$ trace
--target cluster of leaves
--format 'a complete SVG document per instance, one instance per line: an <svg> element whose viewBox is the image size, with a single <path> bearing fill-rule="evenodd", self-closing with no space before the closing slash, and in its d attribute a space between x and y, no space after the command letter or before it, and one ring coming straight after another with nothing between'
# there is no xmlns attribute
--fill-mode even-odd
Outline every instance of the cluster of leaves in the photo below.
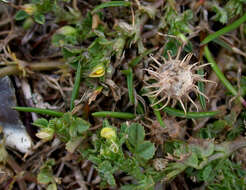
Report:
<svg viewBox="0 0 246 190"><path fill-rule="evenodd" d="M78 19L80 15L77 11L69 7L68 11L63 8L59 5L62 3L67 3L71 1L69 0L56 0L58 1L50 0L31 0L30 3L27 3L20 7L20 9L16 14L15 19L18 21L24 21L23 26L23 27L27 29L31 26L33 25L33 21L34 21L39 24L44 24L46 21L46 15L49 13L53 13L57 22L63 21L65 20L68 22L73 22L73 21Z"/></svg>
<svg viewBox="0 0 246 190"><path fill-rule="evenodd" d="M243 6L245 5L246 1L244 0L228 0L224 6L218 5L220 4L216 1L207 2L207 4L215 14L211 19L221 22L223 24L229 23L228 22L229 20L238 16L241 16L243 13Z"/></svg>
<svg viewBox="0 0 246 190"><path fill-rule="evenodd" d="M59 136L57 137L66 143L66 149L70 152L74 152L74 151L81 142L83 140L85 133L90 126L90 123L89 123L81 118L72 116L72 114L70 113L66 113L60 118L56 118L49 120L49 121L43 118L39 119L37 119L34 123L34 125L40 127L40 131L37 134L37 136L45 141L48 141L52 139L55 135Z"/></svg>
<svg viewBox="0 0 246 190"><path fill-rule="evenodd" d="M96 134L92 136L93 147L85 150L82 147L78 148L83 157L93 162L103 180L102 185L108 184L112 186L117 185L113 174L120 172L124 172L133 177L137 182L133 185L122 186L123 189L140 189L148 187L147 189L153 189L155 183L153 178L153 174L157 175L148 163L149 160L154 157L155 149L154 144L149 141L145 141L145 132L143 126L136 123L128 124L122 124L119 132L117 134L117 129L109 124L107 120L104 120L102 129ZM38 137L44 140L51 140L55 134L63 141L66 142L67 151L74 152L83 138L84 133L89 127L88 123L81 119L73 117L68 112L61 118L55 118L48 121L44 119L38 119L33 124L41 128L37 135ZM54 160L50 160L45 164L42 167L38 177L39 183L54 185L53 181L51 166L54 165ZM126 145L129 151L125 152L122 147ZM152 173L148 173L149 169Z"/></svg>
<svg viewBox="0 0 246 190"><path fill-rule="evenodd" d="M107 120L104 120L102 129L98 130L97 133L92 135L92 146L87 144L86 148L79 146L84 138L89 125L87 122L80 118L73 117L70 113L66 113L63 117L51 119L49 122L44 119L37 119L34 124L40 127L40 131L36 135L44 140L51 140L55 134L63 141L66 142L66 147L69 152L73 152L77 149L83 158L91 161L94 165L102 179L101 187L113 186L117 185L115 177L120 173L124 173L132 177L135 181L131 184L120 185L121 189L144 189L149 190L154 189L156 182L162 179L168 181L174 178L181 173L184 172L193 179L199 182L205 182L209 188L217 187L230 189L230 187L237 187L237 189L241 189L245 188L245 183L244 178L246 174L238 165L229 160L228 156L237 149L244 146L245 142L241 140L229 141L217 144L211 140L194 139L188 143L181 141L172 141L165 143L165 152L167 155L165 163L160 163L158 167L152 166L149 161L153 158L156 150L154 144L145 140L145 132L144 127L136 123L123 123L119 129L110 125ZM54 161L50 160L41 169L38 178L40 183L55 187L56 181L52 174L52 162L54 166ZM158 158L154 160L163 160L163 158Z"/></svg>
<svg viewBox="0 0 246 190"><path fill-rule="evenodd" d="M40 169L40 171L37 177L37 179L39 183L47 186L46 189L49 190L57 190L57 186L56 184L58 181L59 180L54 177L52 168L55 164L55 160L54 159L50 159L48 160L44 163Z"/></svg>
<svg viewBox="0 0 246 190"><path fill-rule="evenodd" d="M232 141L224 142L220 144L215 143L210 140L200 140L196 139L195 141L188 144L183 142L176 142L168 143L166 149L169 154L168 159L173 160L178 160L178 162L170 162L164 170L166 180L170 180L180 173L184 171L189 176L196 182L204 182L207 187L211 189L242 189L246 188L245 184L245 179L246 173L239 165L231 161L228 157L231 153L235 147L231 146L236 141Z"/></svg>
<svg viewBox="0 0 246 190"><path fill-rule="evenodd" d="M69 113L65 113L62 117L48 120L42 118L35 121L34 125L40 127L37 136L45 141L49 141L55 137L57 137L66 143L67 152L74 153L77 149L84 159L88 159L94 164L102 179L102 187L107 185L114 186L118 185L117 175L121 173L131 176L134 180L129 184L120 184L121 189L129 190L134 189L153 189L156 182L162 179L170 180L183 172L197 181L202 182L210 189L245 189L245 174L238 165L231 161L228 157L232 152L229 142L218 144L209 139L221 139L221 133L226 140L234 140L243 130L243 120L232 113L222 119L214 121L199 131L198 136L205 139L197 139L193 142L176 141L164 142L166 158L170 163L165 162L160 167L160 171L156 171L151 165L155 152L155 144L145 140L145 132L144 127L137 123L123 123L119 129L110 125L107 120L104 120L102 129L98 130L96 134L91 135L88 131L90 124L86 121ZM133 77L134 73L134 66L151 51L145 49L141 36L141 30L144 12L153 20L157 11L152 7L139 5L135 13L133 23L129 24L130 19L118 20L112 28L104 21L105 16L97 11L105 7L126 6L132 5L127 1L108 1L98 6L82 19L80 13L68 6L63 6L70 0L33 0L28 4L23 5L14 18L18 21L24 21L23 28L29 28L31 23L45 24L46 20L51 18L57 23L67 24L58 29L52 36L52 42L53 46L60 48L64 58L70 66L77 70L74 90L75 94L72 98L70 110L74 108L74 101L77 97L79 86L79 82L82 77L86 79L98 77L103 80L105 75L109 74L112 58L120 61L125 50L130 47L136 45L139 53L144 53L136 58L129 64L130 68L121 72L126 75L130 102L136 105L136 101ZM191 52L192 46L185 36L193 32L194 14L190 8L182 12L176 9L176 1L168 0L165 4L164 13L161 19L158 30L164 30L164 33L178 37L167 40L164 47L164 56L167 56L167 51L171 51L171 55L176 55L178 47L183 46L178 39L187 44L183 50ZM223 7L215 1L206 1L207 6L215 13L213 19L224 24L229 20L242 14L245 0L229 0ZM38 177L39 183L47 185L47 189L56 189L57 180L53 175L52 168L55 164L55 160L50 159L41 168ZM165 108L175 116L189 118L207 117L209 112L191 113L186 114L178 110ZM165 127L160 111L153 110L160 124ZM86 150L81 144L86 137L93 140L88 142ZM241 96L245 95L246 90L243 86L246 80L242 78ZM144 113L144 112L139 103L137 113ZM164 160L164 154L161 158L155 160ZM51 17L46 16L51 13ZM213 112L211 116L217 114Z"/></svg>
<svg viewBox="0 0 246 190"><path fill-rule="evenodd" d="M192 22L193 14L191 10L187 10L182 13L178 13L175 9L175 1L171 0L172 1L168 1L165 7L165 13L163 17L161 19L160 28L166 29L168 30L168 34L177 36L178 37L184 42L187 42L186 35L187 34L192 32L192 29L190 24L191 20Z"/></svg>
<svg viewBox="0 0 246 190"><path fill-rule="evenodd" d="M62 49L63 56L72 67L76 69L79 63L81 64L84 76L88 77L101 77L106 73L106 69L109 65L112 56L116 53L123 50L124 41L122 45L117 38L110 40L108 40L104 33L106 29L102 24L99 24L95 30L91 31L92 25L92 15L88 14L80 23L73 27L69 25L65 26L61 28L53 35L52 40L53 45L63 48ZM93 38L93 40L88 47L78 47L78 45L84 42L87 38ZM96 16L96 18L100 18Z"/></svg>
<svg viewBox="0 0 246 190"><path fill-rule="evenodd" d="M136 180L135 184L122 186L122 189L153 189L154 185L155 184L151 175L147 171L150 166L147 161L153 158L155 152L155 148L154 144L149 141L144 141L145 135L144 127L136 123L128 124L122 124L119 132L117 133L117 129L109 124L107 120L104 120L102 129L100 134L93 136L93 148L82 153L88 156L88 159L94 163L100 175L105 182L112 186L116 185L114 174L117 172L123 172L131 176ZM123 150L123 145L127 145L128 151ZM112 133L114 135L107 135Z"/></svg>
<svg viewBox="0 0 246 190"><path fill-rule="evenodd" d="M244 124L242 116L237 119L234 118L238 118L237 117L235 113L230 113L232 114L228 114L224 119L220 119L208 124L207 126L199 130L199 132L198 136L201 138L209 139L218 138L222 139L222 137L225 137L225 139L232 140L239 136L242 132L244 129Z"/></svg>
<svg viewBox="0 0 246 190"><path fill-rule="evenodd" d="M207 188L211 190L216 189L220 190L225 189L245 189L245 181L246 171L241 168L240 164L233 163L230 159L226 158L228 159L222 159L213 161L201 170L195 170L192 168L187 169L186 171L187 175L197 182L206 182L207 186Z"/></svg>

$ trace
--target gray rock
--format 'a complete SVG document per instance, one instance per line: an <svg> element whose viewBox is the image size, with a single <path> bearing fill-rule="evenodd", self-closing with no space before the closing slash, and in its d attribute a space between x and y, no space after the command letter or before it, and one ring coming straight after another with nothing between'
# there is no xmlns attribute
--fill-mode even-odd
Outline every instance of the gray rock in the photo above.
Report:
<svg viewBox="0 0 246 190"><path fill-rule="evenodd" d="M16 106L16 101L15 90L12 84L10 79L6 76L7 77L0 78L0 125L3 129L4 136L6 145L16 149L23 153L27 152L31 147L32 145L32 141L30 137L26 131L24 126L20 120L18 112L12 109L12 107Z"/></svg>

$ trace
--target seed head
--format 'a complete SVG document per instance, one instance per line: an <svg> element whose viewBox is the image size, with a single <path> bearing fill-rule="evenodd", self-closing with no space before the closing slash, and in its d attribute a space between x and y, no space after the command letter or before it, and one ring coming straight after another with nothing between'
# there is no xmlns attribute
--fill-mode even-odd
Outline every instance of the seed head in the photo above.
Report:
<svg viewBox="0 0 246 190"><path fill-rule="evenodd" d="M145 81L146 85L145 88L149 90L145 95L159 100L150 106L154 106L164 101L164 105L159 109L162 109L168 105L171 99L175 102L179 101L186 114L186 109L183 102L183 99L188 99L196 108L198 111L198 107L193 100L189 97L189 92L193 91L197 94L201 94L207 99L209 98L200 91L196 84L197 81L210 82L215 83L212 81L206 80L200 75L195 73L195 71L209 64L205 64L197 66L199 62L193 64L189 64L190 60L192 56L192 53L187 54L182 60L178 60L181 52L181 48L179 48L176 58L172 59L169 51L168 54L168 60L163 58L165 64L162 64L154 58L152 58L158 66L152 65L152 68L145 69L149 75ZM152 80L156 81L150 84L146 81Z"/></svg>

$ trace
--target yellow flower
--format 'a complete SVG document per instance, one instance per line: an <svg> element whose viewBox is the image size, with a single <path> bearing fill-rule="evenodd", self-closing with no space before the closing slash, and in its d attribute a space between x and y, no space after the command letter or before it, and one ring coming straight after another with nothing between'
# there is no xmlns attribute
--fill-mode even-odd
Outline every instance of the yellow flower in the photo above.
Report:
<svg viewBox="0 0 246 190"><path fill-rule="evenodd" d="M94 67L89 75L89 77L90 77L94 78L103 76L105 73L105 68L103 64L100 64Z"/></svg>
<svg viewBox="0 0 246 190"><path fill-rule="evenodd" d="M106 127L101 130L101 135L100 133L101 137L103 137L109 140L112 140L116 138L116 133L114 129L109 127Z"/></svg>
<svg viewBox="0 0 246 190"><path fill-rule="evenodd" d="M36 5L32 4L26 4L24 5L23 6L23 10L30 15L33 15L37 10L37 9Z"/></svg>

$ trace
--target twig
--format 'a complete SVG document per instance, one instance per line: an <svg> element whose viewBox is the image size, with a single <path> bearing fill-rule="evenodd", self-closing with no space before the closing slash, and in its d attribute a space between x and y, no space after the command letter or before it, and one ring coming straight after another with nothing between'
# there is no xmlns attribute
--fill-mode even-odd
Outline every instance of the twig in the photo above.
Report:
<svg viewBox="0 0 246 190"><path fill-rule="evenodd" d="M64 63L56 61L49 61L45 62L33 63L26 66L28 68L32 71L42 71L53 70L58 69L64 66L65 66ZM10 75L19 74L21 72L18 67L17 65L9 65L0 69L0 78L5 76Z"/></svg>

